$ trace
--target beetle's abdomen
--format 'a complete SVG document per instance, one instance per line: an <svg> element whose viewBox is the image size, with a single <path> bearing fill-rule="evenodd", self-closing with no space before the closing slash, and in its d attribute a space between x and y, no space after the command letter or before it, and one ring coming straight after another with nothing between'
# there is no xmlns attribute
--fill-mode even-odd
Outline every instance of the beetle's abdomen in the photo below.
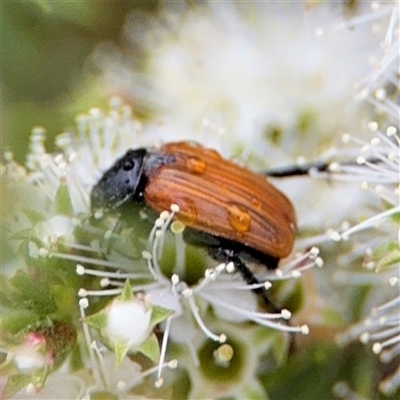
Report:
<svg viewBox="0 0 400 400"><path fill-rule="evenodd" d="M281 258L287 256L292 250L296 223L294 210L287 197L269 183L265 177L252 172L220 157L218 153L198 145L185 142L167 144L158 151L163 154L173 154L174 161L151 171L144 194L145 201L150 207L158 212L168 209L171 204L178 204L180 208L177 218L194 229L219 237L231 240L275 257Z"/></svg>

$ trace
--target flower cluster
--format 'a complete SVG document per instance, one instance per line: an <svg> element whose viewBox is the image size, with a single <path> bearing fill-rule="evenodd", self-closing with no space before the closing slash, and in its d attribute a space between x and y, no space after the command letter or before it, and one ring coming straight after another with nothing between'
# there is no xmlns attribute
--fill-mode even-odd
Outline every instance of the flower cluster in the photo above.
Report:
<svg viewBox="0 0 400 400"><path fill-rule="evenodd" d="M373 209L378 211L363 221L341 232L332 232L332 239L337 240L351 241L353 245L350 255L337 260L345 266L362 257L362 269L355 272L343 270L337 272L334 277L338 282L356 285L372 285L377 289L367 306L371 308L368 316L339 338L340 342L344 343L357 338L363 343L373 343L372 348L375 354L379 354L382 362L388 363L395 359L400 353L400 250L398 220L400 214L399 195L399 184L400 178L399 169L400 139L394 126L389 126L386 131L386 135L379 131L376 122L369 124L376 136L368 143L356 140L362 147L362 154L356 159L359 165L338 167L346 177L361 181L361 187L377 196L379 200L378 204L374 204ZM385 393L394 393L400 384L400 369L398 366L380 385L381 391ZM374 235L361 233L366 230L374 231ZM345 136L346 141L355 139ZM382 290L383 286L388 286L388 290ZM383 211L379 211L379 207L383 207Z"/></svg>
<svg viewBox="0 0 400 400"><path fill-rule="evenodd" d="M149 215L140 210L135 225L129 225L118 215L90 216L89 193L101 170L125 149L136 133L135 141L140 142L140 126L129 117L128 108L117 105L114 98L109 115L104 116L96 109L87 116L78 117L79 136L63 133L55 140L61 152L53 156L45 151L43 128L34 128L26 169L15 163L9 153L2 170L3 187L11 193L22 193L19 201L8 203L5 220L16 240L24 244L14 248L19 278L12 277L14 267L10 266L10 289L5 293L10 302L4 329L20 332L21 338L15 350L9 349L8 357L23 373L15 385L16 375L11 372L5 390L11 394L27 384L36 388L44 390L45 379L32 383L31 366L46 371L45 378L57 368L48 368L43 355L30 356L25 343L35 330L61 323L77 335L81 354L79 363L89 364L93 376L80 378L75 382L76 390L88 396L100 390L127 395L149 375L157 373L156 387L163 384L162 369L193 364L198 368L190 372L193 382L200 381L195 372L203 362L198 355L208 338L221 346L215 349L215 364L228 368L238 351L231 339L234 335L226 323L246 326L253 322L249 335L266 328L260 346L264 352L275 343L283 356L287 349L289 332L309 333L306 325L296 327L288 324L291 314L287 309L274 313L259 312L257 296L251 291L261 287L269 289L274 281L298 280L307 269L324 264L315 247L303 254L297 253L276 271L263 273L258 285L245 285L231 263L214 266L204 251L185 244L182 236L185 226L172 218L179 208L173 205L153 222ZM39 292L35 286L23 294L31 301L37 296L43 301L30 307L12 298L12 291L22 291L33 273L41 284ZM176 360L165 361L174 343L184 344L186 349ZM136 359L127 359L140 353L159 365L143 370ZM15 310L22 307L28 319L21 322ZM107 365L113 360L116 364L114 376L110 377ZM148 237L138 229L141 220L148 228ZM235 391L237 396L246 395L242 386ZM81 298L79 305L74 302L77 292ZM271 336L272 329L282 333ZM175 380L169 377L168 388ZM252 361L253 373L258 365ZM21 348L27 354L21 359ZM203 385L197 384L200 395ZM27 194L38 192L33 198Z"/></svg>
<svg viewBox="0 0 400 400"><path fill-rule="evenodd" d="M163 135L171 140L187 140L195 131L200 141L208 142L210 132L223 155L233 155L254 164L257 168L293 162L297 157L318 157L334 143L338 133L360 128L359 121L363 114L354 98L354 86L369 70L368 59L380 40L377 27L371 32L369 23L343 18L344 9L328 4L314 5L309 2L221 2L206 1L197 4L163 3L157 15L131 14L124 27L123 48L102 43L94 54L94 61L101 71L101 86L111 94L116 94L151 112L150 119L156 126L163 125ZM391 8L384 7L378 12L387 16ZM143 61L143 68L137 68L139 60ZM361 15L367 7L361 3Z"/></svg>
<svg viewBox="0 0 400 400"><path fill-rule="evenodd" d="M373 352L379 356L381 362L391 364L386 375L379 384L380 391L388 395L395 393L400 386L400 367L397 362L400 352L400 238L399 222L400 208L399 202L400 190L400 155L399 118L400 108L397 100L400 92L398 77L399 43L399 10L396 6L391 8L384 7L378 14L373 16L377 27L381 24L382 13L390 12L390 20L384 40L380 43L381 55L374 57L372 71L361 84L358 96L374 106L377 121L368 122L368 127L373 133L373 138L368 141L345 134L342 139L346 143L356 144L359 148L355 163L349 165L334 163L330 168L335 178L359 182L369 204L368 214L362 221L339 232L330 231L333 240L349 241L352 245L351 252L338 258L339 265L345 267L333 276L338 283L359 286L371 286L373 290L365 305L364 318L338 337L339 343L344 344L358 338L363 344L371 344ZM354 271L349 271L349 265L353 265L361 259L361 265Z"/></svg>

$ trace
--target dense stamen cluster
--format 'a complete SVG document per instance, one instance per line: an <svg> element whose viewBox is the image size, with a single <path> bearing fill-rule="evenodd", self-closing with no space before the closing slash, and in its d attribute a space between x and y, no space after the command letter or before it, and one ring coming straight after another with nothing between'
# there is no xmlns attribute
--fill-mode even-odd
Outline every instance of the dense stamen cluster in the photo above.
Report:
<svg viewBox="0 0 400 400"><path fill-rule="evenodd" d="M276 313L257 312L257 304L251 291L259 287L271 288L271 281L299 278L303 272L315 266L322 266L322 260L318 255L318 250L314 248L284 265L281 269L263 274L263 280L260 284L252 285L245 284L239 275L231 276L235 269L233 263L223 263L213 268L207 268L202 279L196 284L190 285L181 279L186 269L190 269L190 261L185 260L185 250L186 246L182 246L181 235L185 227L178 221L172 222L174 216L179 210L178 205L172 205L170 212L166 211L162 212L156 221L148 239L148 250L143 252L143 257L147 264L148 272L142 273L106 272L84 267L78 263L77 270L78 275L89 275L101 278L101 285L108 287L101 290L87 290L82 288L78 293L82 298L80 302L82 315L88 304L88 298L94 296L113 296L123 293L121 279L130 279L132 283L132 292L137 293L144 293L151 304L162 306L171 309L174 313L166 320L163 328L164 332L157 374L156 386L160 386L162 382L161 370L170 364L164 362L167 349L167 343L170 338L174 341L174 336L171 332L171 326L177 322L194 328L191 322L191 315L205 336L219 343L224 343L228 337L223 333L217 334L211 331L207 326L204 313L200 312L197 301L205 301L213 307L233 313L238 321L251 321L262 326L287 332L309 333L306 325L297 327L288 325L276 320L288 320L292 314L286 309ZM166 235L174 235L174 243L177 262L170 279L164 274L162 262L163 249L166 245ZM96 358L98 354L91 349L91 340L88 328L84 326L92 362L96 364ZM226 293L238 299L245 298L244 306L241 305L242 301L236 301L234 305L225 298ZM143 278L149 282L137 284L133 282ZM99 265L110 266L108 262L99 260ZM53 254L53 256L64 258L61 254ZM186 344L190 349L193 345L188 341ZM191 354L195 356L196 352L192 347ZM196 355L193 361L198 364Z"/></svg>
<svg viewBox="0 0 400 400"><path fill-rule="evenodd" d="M376 136L369 142L354 138L349 135L344 135L344 141L356 143L361 146L361 154L357 159L357 165L346 166L335 166L335 170L341 176L361 182L361 188L377 196L384 206L383 210L371 216L358 224L344 229L340 232L332 231L331 238L337 241L341 240L348 241L352 238L353 248L351 255L341 257L339 262L347 264L361 256L363 260L363 272L337 271L334 276L337 282L356 285L373 285L377 288L390 287L381 298L386 299L386 303L379 305L374 305L368 316L345 333L339 337L339 343L346 343L354 339L358 339L365 344L371 344L373 352L379 354L381 362L388 363L400 355L400 294L399 232L396 221L400 212L399 198L400 192L400 155L400 140L395 126L389 126L386 130L386 134L380 131L376 122L371 122L369 126ZM390 394L396 391L400 384L400 366L381 382L379 388L384 393ZM361 235L368 230L374 230L375 235Z"/></svg>

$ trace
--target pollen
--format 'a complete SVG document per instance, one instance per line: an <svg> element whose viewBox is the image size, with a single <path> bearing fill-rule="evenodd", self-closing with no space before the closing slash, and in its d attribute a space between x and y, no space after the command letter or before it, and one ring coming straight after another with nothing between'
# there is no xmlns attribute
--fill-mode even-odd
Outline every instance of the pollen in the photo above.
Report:
<svg viewBox="0 0 400 400"><path fill-rule="evenodd" d="M232 347L228 344L224 344L220 346L219 346L217 350L214 353L214 357L217 363L221 362L225 364L231 360L234 354L234 351Z"/></svg>

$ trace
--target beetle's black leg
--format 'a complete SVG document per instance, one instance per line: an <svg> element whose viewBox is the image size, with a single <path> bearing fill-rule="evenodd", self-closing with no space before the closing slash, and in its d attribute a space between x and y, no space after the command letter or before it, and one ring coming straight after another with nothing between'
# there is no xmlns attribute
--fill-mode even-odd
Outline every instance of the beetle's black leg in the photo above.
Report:
<svg viewBox="0 0 400 400"><path fill-rule="evenodd" d="M222 239L206 233L187 228L184 230L184 237L185 241L196 246L207 246L209 253L214 259L225 262L233 262L234 266L241 274L246 282L251 285L260 283L251 271L242 260L243 258L263 264L267 269L275 269L278 267L279 259L260 252L237 243L226 239ZM281 312L272 304L267 295L267 290L263 287L252 290L262 298L269 310L276 312ZM231 250L234 246L235 250Z"/></svg>
<svg viewBox="0 0 400 400"><path fill-rule="evenodd" d="M258 284L260 283L251 271L237 254L235 251L218 247L219 248L209 248L209 252L214 258L219 259L224 258L228 262L232 262L237 270L240 272L244 280L250 285ZM260 296L267 308L273 312L280 312L281 310L277 309L270 300L267 294L267 290L263 287L258 287L260 288L253 289L253 292Z"/></svg>

